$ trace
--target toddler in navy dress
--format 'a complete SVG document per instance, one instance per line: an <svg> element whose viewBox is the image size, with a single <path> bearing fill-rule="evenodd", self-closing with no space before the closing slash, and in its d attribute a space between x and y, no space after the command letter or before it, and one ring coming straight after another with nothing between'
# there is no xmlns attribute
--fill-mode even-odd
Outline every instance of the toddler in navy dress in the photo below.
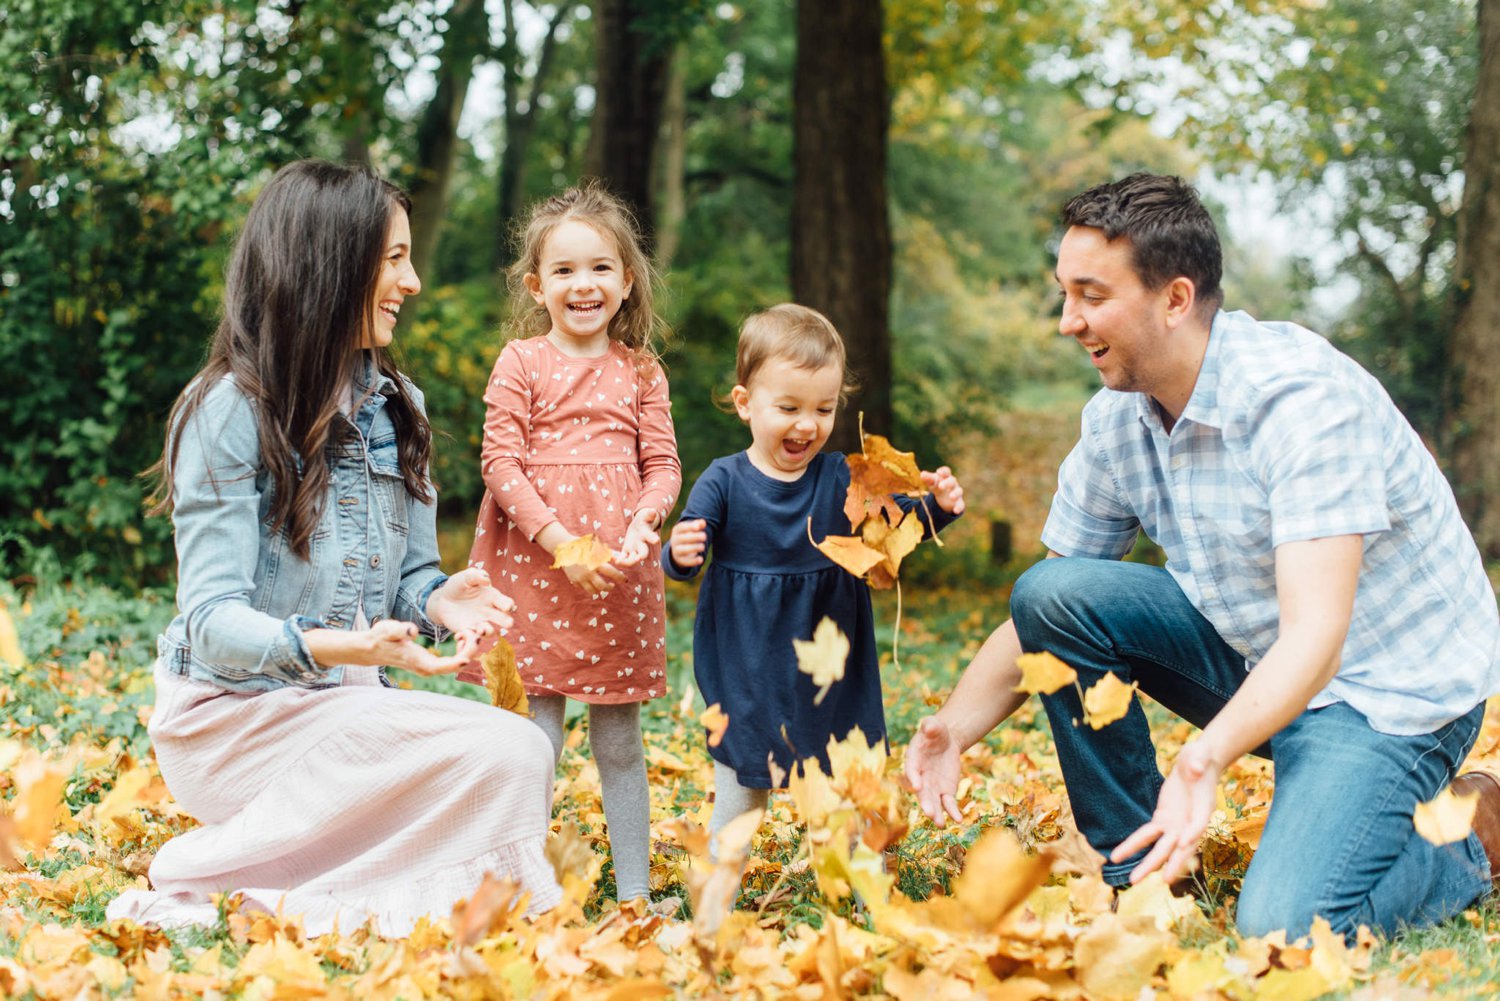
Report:
<svg viewBox="0 0 1500 1001"><path fill-rule="evenodd" d="M827 768L826 745L859 727L872 743L886 736L871 601L867 584L832 562L809 541L809 518L814 539L852 533L844 506L851 473L842 453L821 453L847 390L844 343L833 326L820 312L785 303L748 317L740 330L732 403L753 436L749 449L714 461L694 485L662 559L665 572L678 581L692 578L713 550L698 600L694 637L694 676L707 705L719 704L730 720L722 741L709 751L715 762L715 803L710 825L715 845L719 831L736 816L766 806L768 788L779 786L798 760L817 756ZM844 677L816 704L817 686L798 669L792 639L809 639L822 617L830 617L851 642ZM927 531L939 530L964 510L963 489L947 466L921 474L936 504L926 507Z"/></svg>

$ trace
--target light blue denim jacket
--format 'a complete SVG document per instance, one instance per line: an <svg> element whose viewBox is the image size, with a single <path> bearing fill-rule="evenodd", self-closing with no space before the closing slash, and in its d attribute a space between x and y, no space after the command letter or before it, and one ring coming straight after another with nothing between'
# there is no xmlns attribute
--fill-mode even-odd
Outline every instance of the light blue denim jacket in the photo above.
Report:
<svg viewBox="0 0 1500 1001"><path fill-rule="evenodd" d="M157 644L167 670L234 691L263 692L282 687L332 687L342 683L343 668L316 664L303 637L303 630L320 627L351 629L361 605L371 624L387 617L415 623L424 634L442 640L447 632L425 617L427 599L447 579L439 567L434 504L418 502L407 493L399 469L394 426L382 396L396 387L367 361L352 398L364 401L352 418L358 439L331 455L329 491L305 561L293 554L285 532L272 532L268 524L274 486L261 458L252 404L227 376L214 387L182 429L173 478L173 516L178 564L177 615ZM408 382L407 389L421 407L422 395ZM366 397L372 376L379 380Z"/></svg>

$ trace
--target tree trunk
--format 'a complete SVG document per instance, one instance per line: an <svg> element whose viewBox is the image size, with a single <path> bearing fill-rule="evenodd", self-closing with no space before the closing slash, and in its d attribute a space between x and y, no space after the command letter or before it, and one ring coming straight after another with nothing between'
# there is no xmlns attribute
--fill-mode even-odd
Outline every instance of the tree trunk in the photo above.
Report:
<svg viewBox="0 0 1500 1001"><path fill-rule="evenodd" d="M641 27L641 19L651 6L651 0L593 0L596 62L595 105L586 166L587 172L598 177L633 207L649 244L654 226L655 204L651 184L653 177L652 163L662 111L672 47L670 39L655 36Z"/></svg>
<svg viewBox="0 0 1500 1001"><path fill-rule="evenodd" d="M413 206L410 222L412 233L412 261L419 273L429 269L434 258L446 210L453 173L459 120L473 73L475 56L488 44L488 20L483 0L456 0L449 12L437 75L437 86L418 126L416 172L411 187Z"/></svg>
<svg viewBox="0 0 1500 1001"><path fill-rule="evenodd" d="M550 22L541 45L524 110L520 108L521 57L517 43L512 0L505 0L503 7L506 23L506 36L500 50L502 66L505 133L497 177L498 213L497 240L497 263L502 268L511 262L511 229L520 210L525 188L527 153L535 126L538 103L551 70L558 42L558 30L571 14L575 5L571 3L560 3Z"/></svg>
<svg viewBox="0 0 1500 1001"><path fill-rule="evenodd" d="M656 222L656 265L664 273L669 267L678 247L685 213L685 173L686 79L685 60L674 56L665 93L658 150L655 160L657 180L653 186L659 200Z"/></svg>
<svg viewBox="0 0 1500 1001"><path fill-rule="evenodd" d="M1461 508L1486 559L1500 559L1500 434L1495 433L1500 420L1500 291L1500 0L1480 0L1478 7L1480 65L1468 129L1464 164L1465 186L1460 217L1455 274L1458 303L1451 356L1455 361L1459 402L1455 426L1452 468Z"/></svg>
<svg viewBox="0 0 1500 1001"><path fill-rule="evenodd" d="M861 385L836 428L829 447L858 452L858 412L871 433L891 433L891 360L889 319L892 255L886 188L886 171L889 100L882 41L883 5L877 0L799 0L797 16L798 47L794 83L794 185L791 276L794 299L826 314L845 339L851 369Z"/></svg>

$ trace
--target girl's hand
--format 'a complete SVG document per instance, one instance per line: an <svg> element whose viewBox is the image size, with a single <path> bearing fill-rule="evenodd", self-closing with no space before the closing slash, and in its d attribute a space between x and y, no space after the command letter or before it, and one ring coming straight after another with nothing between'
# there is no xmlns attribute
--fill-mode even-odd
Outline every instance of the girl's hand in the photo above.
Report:
<svg viewBox="0 0 1500 1001"><path fill-rule="evenodd" d="M675 566L685 569L703 564L707 541L706 524L705 519L680 520L671 531L669 539L670 556Z"/></svg>
<svg viewBox="0 0 1500 1001"><path fill-rule="evenodd" d="M933 472L922 471L920 475L923 482L931 491L938 506L948 513L955 515L962 514L965 508L964 492L963 488L948 466L942 466Z"/></svg>
<svg viewBox="0 0 1500 1001"><path fill-rule="evenodd" d="M612 561L618 567L633 566L650 556L650 546L661 541L656 529L658 514L654 511L639 512L632 518L619 550Z"/></svg>
<svg viewBox="0 0 1500 1001"><path fill-rule="evenodd" d="M623 572L611 563L607 563L595 570L579 564L565 566L564 571L570 582L593 597L606 597L613 586L626 580Z"/></svg>

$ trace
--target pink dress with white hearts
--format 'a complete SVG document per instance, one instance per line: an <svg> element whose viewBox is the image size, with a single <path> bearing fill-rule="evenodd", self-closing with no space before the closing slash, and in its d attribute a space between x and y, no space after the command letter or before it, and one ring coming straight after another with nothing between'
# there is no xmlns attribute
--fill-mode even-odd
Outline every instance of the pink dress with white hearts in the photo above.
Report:
<svg viewBox="0 0 1500 1001"><path fill-rule="evenodd" d="M480 459L486 488L469 562L486 570L497 588L516 601L515 625L504 634L515 649L521 677L529 695L561 695L592 703L626 703L666 694L663 576L657 548L636 566L625 569L626 581L602 598L592 598L573 585L533 538L554 519L575 535L591 533L615 550L621 545L630 518L640 507L657 509L663 526L682 485L666 378L655 361L640 367L628 350L611 341L608 352L598 358L576 358L563 354L543 336L508 342L495 364L485 395L487 410ZM464 671L459 678L483 684L482 672Z"/></svg>

